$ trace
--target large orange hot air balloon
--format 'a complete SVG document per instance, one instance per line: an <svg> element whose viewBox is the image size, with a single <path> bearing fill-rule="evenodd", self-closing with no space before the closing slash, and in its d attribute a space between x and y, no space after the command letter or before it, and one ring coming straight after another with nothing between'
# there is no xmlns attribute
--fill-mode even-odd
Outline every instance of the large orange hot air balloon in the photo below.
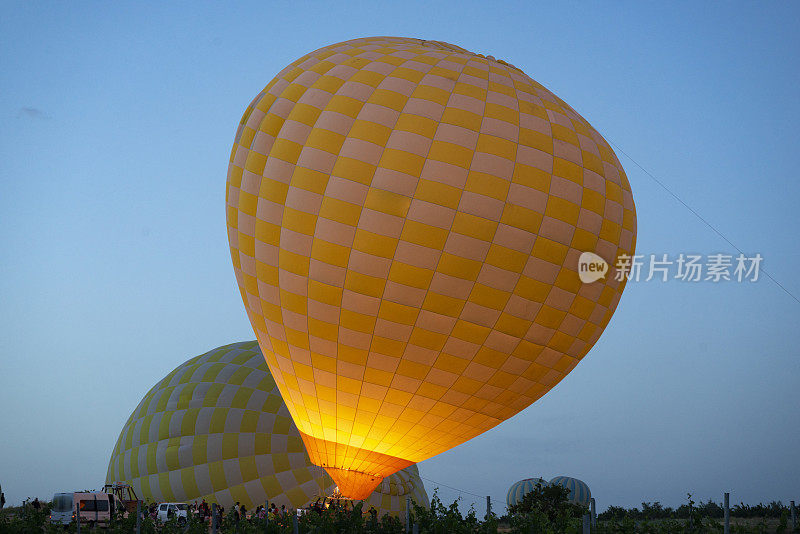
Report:
<svg viewBox="0 0 800 534"><path fill-rule="evenodd" d="M513 65L441 42L376 36L320 48L287 66L257 95L242 117L231 155L227 187L227 223L235 273L246 309L269 367L314 463L325 467L344 494L357 499L370 494L384 476L453 447L497 425L534 402L569 373L594 344L612 316L625 285L614 269L618 255L634 253L636 227L635 210L628 180L610 145L573 109ZM598 255L612 266L606 278L581 284L577 260L583 251Z"/></svg>

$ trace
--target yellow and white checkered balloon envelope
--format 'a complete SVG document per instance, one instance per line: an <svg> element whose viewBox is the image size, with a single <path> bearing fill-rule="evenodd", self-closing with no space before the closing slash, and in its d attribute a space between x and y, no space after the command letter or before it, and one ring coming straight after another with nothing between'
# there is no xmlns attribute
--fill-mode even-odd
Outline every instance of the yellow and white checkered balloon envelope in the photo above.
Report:
<svg viewBox="0 0 800 534"><path fill-rule="evenodd" d="M303 506L334 491L335 485L323 470L310 462L297 429L293 423L256 342L250 341L223 346L191 359L179 366L160 381L146 394L123 427L108 465L107 482L123 481L132 485L139 497L149 501L168 501L191 502L203 499L229 507L238 501L251 510L267 500L290 509ZM419 505L428 506L428 498L416 464L396 473L367 498L365 510L374 505L379 514L404 515L407 496Z"/></svg>
<svg viewBox="0 0 800 534"><path fill-rule="evenodd" d="M460 444L519 412L556 385L592 347L611 318L625 285L616 275L617 257L635 251L636 211L627 177L609 144L572 108L513 65L441 42L379 36L335 44L307 54L286 67L256 96L242 117L231 153L227 185L227 225L234 269L246 310L268 363L314 463L326 468L346 496L368 495L384 476ZM612 267L605 277L582 285L577 261L583 251L598 255Z"/></svg>

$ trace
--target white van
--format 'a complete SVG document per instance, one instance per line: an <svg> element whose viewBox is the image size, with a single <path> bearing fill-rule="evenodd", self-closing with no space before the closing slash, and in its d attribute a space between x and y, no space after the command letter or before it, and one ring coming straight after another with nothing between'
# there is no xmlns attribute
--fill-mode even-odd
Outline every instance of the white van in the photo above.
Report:
<svg viewBox="0 0 800 534"><path fill-rule="evenodd" d="M73 493L56 493L53 498L50 514L50 522L56 524L70 524L74 519L75 510L73 504Z"/></svg>
<svg viewBox="0 0 800 534"><path fill-rule="evenodd" d="M113 504L113 496L100 492L74 492L72 493L58 493L54 495L50 518L51 523L69 524L79 517L82 524L87 524L91 527L96 526L109 526Z"/></svg>
<svg viewBox="0 0 800 534"><path fill-rule="evenodd" d="M175 517L178 524L183 524L186 522L188 513L188 506L184 503L172 502L174 503L160 503L158 508L157 517L160 522L165 522L174 517Z"/></svg>

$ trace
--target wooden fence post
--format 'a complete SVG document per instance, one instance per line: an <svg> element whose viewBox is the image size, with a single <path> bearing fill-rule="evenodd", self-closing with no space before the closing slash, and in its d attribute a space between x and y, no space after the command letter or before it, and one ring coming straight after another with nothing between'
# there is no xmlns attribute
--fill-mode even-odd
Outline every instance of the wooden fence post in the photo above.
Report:
<svg viewBox="0 0 800 534"><path fill-rule="evenodd" d="M724 534L730 534L730 517L729 496L729 492L724 492Z"/></svg>
<svg viewBox="0 0 800 534"><path fill-rule="evenodd" d="M405 530L406 534L410 533L411 524L410 526L411 508L411 501L410 497L406 497L406 521Z"/></svg>

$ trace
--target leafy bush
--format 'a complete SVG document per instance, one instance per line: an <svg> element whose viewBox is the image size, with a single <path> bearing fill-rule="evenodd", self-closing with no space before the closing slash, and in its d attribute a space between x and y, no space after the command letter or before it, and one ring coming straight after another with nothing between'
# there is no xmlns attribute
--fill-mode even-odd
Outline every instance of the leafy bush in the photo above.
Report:
<svg viewBox="0 0 800 534"><path fill-rule="evenodd" d="M500 520L493 514L480 520L472 506L464 516L458 508L458 500L446 506L434 491L430 509L415 504L410 515L420 534L496 534L500 531L512 534L576 534L582 532L582 517L587 509L573 505L567 501L568 491L558 487L539 487ZM657 502L642 502L642 509L611 506L598 517L598 526L592 529L593 534L642 534L715 533L722 532L722 523L716 519L722 507L712 501L695 506L689 494L689 502L674 510ZM298 518L299 533L306 534L405 534L405 527L399 518L387 515L378 519L364 513L362 502L349 509L335 508L319 511L310 510ZM742 534L787 532L789 512L779 501L766 505L749 506L739 505L732 510L732 515L740 514L738 524L732 524L731 533ZM49 506L44 502L40 511L28 506L0 510L0 534L35 533L53 534L76 533L75 525L51 525L48 520ZM292 534L293 518L290 514L266 525L264 519L254 518L236 520L232 514L227 514L216 531L220 534ZM146 534L210 534L209 524L191 513L186 522L180 524L174 517L163 524L146 517L141 519L141 533ZM136 516L116 517L108 529L95 529L96 533L129 534L135 532ZM81 534L90 533L87 525L81 525Z"/></svg>
<svg viewBox="0 0 800 534"><path fill-rule="evenodd" d="M703 518L722 519L724 515L722 504L710 500L695 507L684 504L675 509L668 507L662 507L659 502L643 502L641 511L636 507L627 509L619 506L610 506L596 517L601 521L619 521L626 518L636 520L673 519L689 519L691 511L695 518ZM789 514L789 508L780 501L774 501L766 505L762 503L752 506L741 503L730 508L730 516L738 518L780 518L783 513Z"/></svg>
<svg viewBox="0 0 800 534"><path fill-rule="evenodd" d="M462 516L458 507L458 499L445 508L436 491L434 492L429 509L414 504L414 508L412 516L412 523L418 524L420 534L469 534L487 532L487 526L480 522L477 518L475 509L471 506L466 516ZM490 525L494 524L494 532L496 532L496 521L489 519Z"/></svg>
<svg viewBox="0 0 800 534"><path fill-rule="evenodd" d="M557 485L547 485L537 484L533 491L525 494L521 502L509 508L510 524L513 532L559 533L580 532L582 525L581 518L589 511L586 507L570 503L568 499L570 490Z"/></svg>

